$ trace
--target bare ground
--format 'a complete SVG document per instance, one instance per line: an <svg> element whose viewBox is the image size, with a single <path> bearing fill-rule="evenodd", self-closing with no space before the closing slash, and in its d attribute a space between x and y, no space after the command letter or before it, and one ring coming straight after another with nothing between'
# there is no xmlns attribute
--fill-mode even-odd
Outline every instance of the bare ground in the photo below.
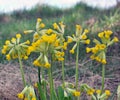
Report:
<svg viewBox="0 0 120 100"><path fill-rule="evenodd" d="M10 63L5 65L1 64L0 65L0 100L18 100L17 97L17 93L21 92L21 91L23 88L22 79L21 77L19 65L16 63L12 64ZM86 83L93 87L100 87L101 85L101 76L97 74L94 74L89 71L87 71L87 74L89 74L89 77L84 76L80 79L79 84L84 83ZM114 92L120 82L120 77L119 79L120 72L120 68L117 69L117 70L113 72L114 76L113 78L106 78L105 81L105 87L106 89L110 89L113 93ZM32 81L32 83L37 82L38 78L37 80L37 70L38 69L34 68L28 66L24 66L25 71L26 69L25 75L25 79L26 77L28 84L30 81L30 77ZM55 82L56 86L60 84L61 83L60 79L61 81L61 75L59 75L55 77ZM75 81L75 77L74 76L70 77L67 77L66 75L66 81L73 82ZM115 96L113 100L117 100ZM86 100L89 100L89 97L87 97L88 99ZM85 100L87 99L82 99Z"/></svg>

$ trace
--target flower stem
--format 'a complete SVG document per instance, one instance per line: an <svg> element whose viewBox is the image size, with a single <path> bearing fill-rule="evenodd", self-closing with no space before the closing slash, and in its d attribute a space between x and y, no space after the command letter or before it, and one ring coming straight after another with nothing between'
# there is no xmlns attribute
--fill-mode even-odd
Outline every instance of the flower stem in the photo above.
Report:
<svg viewBox="0 0 120 100"><path fill-rule="evenodd" d="M76 61L76 68L75 77L75 81L76 91L78 88L78 68L79 70L78 66L79 68L78 64L79 52L79 42L77 42L77 48Z"/></svg>
<svg viewBox="0 0 120 100"><path fill-rule="evenodd" d="M101 93L103 93L104 89L105 76L105 66L106 65L102 64L102 84Z"/></svg>
<svg viewBox="0 0 120 100"><path fill-rule="evenodd" d="M65 87L65 80L64 67L64 61L62 61L62 79L63 87ZM63 50L62 49L62 51L63 51Z"/></svg>
<svg viewBox="0 0 120 100"><path fill-rule="evenodd" d="M24 77L24 73L22 63L19 51L18 52L18 58L20 66L21 76L22 74L22 79L24 87L26 86L26 82Z"/></svg>
<svg viewBox="0 0 120 100"><path fill-rule="evenodd" d="M51 68L49 68L48 71L49 80L50 84L50 100L53 100L53 95L54 91L53 90L53 86L52 77Z"/></svg>
<svg viewBox="0 0 120 100"><path fill-rule="evenodd" d="M38 79L41 86L41 82L40 71L41 70L39 66L38 69Z"/></svg>

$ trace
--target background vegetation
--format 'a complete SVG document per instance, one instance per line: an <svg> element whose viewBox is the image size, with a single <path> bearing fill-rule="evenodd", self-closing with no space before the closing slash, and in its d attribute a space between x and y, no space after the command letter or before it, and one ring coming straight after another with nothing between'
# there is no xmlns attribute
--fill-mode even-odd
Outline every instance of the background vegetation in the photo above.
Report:
<svg viewBox="0 0 120 100"><path fill-rule="evenodd" d="M17 33L23 33L24 30L33 29L35 29L36 21L37 18L39 17L43 19L43 21L46 25L46 27L51 27L54 22L58 22L63 21L66 26L65 36L66 35L70 35L74 33L75 31L75 26L76 24L80 24L83 28L86 28L90 30L90 32L89 36L92 40L96 36L98 32L109 29L113 31L115 36L117 36L120 40L120 8L118 7L112 8L108 10L102 10L95 8L94 9L85 5L85 4L78 3L77 5L72 8L66 9L60 9L58 8L45 5L41 6L37 5L32 9L28 11L27 10L17 11L12 12L14 13L8 14L1 14L0 17L0 51L6 39L9 39ZM108 63L106 67L107 70L106 75L107 78L114 78L118 77L116 75L115 73L119 73L117 75L119 75L120 65L119 67L120 56L119 58L120 52L120 43L119 43L114 46L109 48L108 55ZM100 65L94 62L90 62L88 58L89 56L89 54L85 55L85 47L86 46L82 45L80 47L80 52L82 52L80 56L80 58L82 58L80 66L81 66L81 68L80 72L82 77L86 76L88 75L88 71L93 73L94 74L101 74L100 70L102 69L99 67ZM74 74L74 71L72 70L74 63L74 55L70 56L68 51L66 51L68 60L66 64L66 66L69 66L69 68L66 68L66 75L71 76L75 75ZM5 57L1 54L0 55L0 63L6 63ZM115 79L118 80L116 85L116 83L115 82L115 87L119 84L120 80L119 79ZM25 40L30 38L32 35L30 36L25 36L24 38ZM54 74L58 73L59 72L54 72ZM58 69L57 71L59 71L59 66ZM116 91L115 89L112 91Z"/></svg>

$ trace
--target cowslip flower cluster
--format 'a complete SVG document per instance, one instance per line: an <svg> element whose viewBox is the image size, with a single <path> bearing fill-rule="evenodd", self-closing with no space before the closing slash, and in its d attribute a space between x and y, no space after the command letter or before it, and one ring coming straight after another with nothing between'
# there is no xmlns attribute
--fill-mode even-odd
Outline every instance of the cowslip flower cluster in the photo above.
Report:
<svg viewBox="0 0 120 100"><path fill-rule="evenodd" d="M18 93L17 96L19 99L24 100L36 100L36 96L34 90L35 89L31 86L27 86L21 91L23 92Z"/></svg>
<svg viewBox="0 0 120 100"><path fill-rule="evenodd" d="M27 59L28 59L29 54L27 53L28 49L29 46L27 46L31 43L30 42L28 39L26 42L20 43L21 35L22 34L16 34L16 37L14 37L10 40L6 40L5 42L5 46L4 44L2 51L2 54L6 54L6 59L9 60L18 58L20 55L20 58Z"/></svg>
<svg viewBox="0 0 120 100"><path fill-rule="evenodd" d="M76 25L76 34L75 35L73 34L72 36L68 36L68 40L67 43L69 43L76 42L70 51L71 54L74 54L74 50L76 49L77 45L78 42L86 44L89 44L90 43L90 39L87 38L87 33L90 32L86 29L83 31L82 27L80 25Z"/></svg>
<svg viewBox="0 0 120 100"><path fill-rule="evenodd" d="M74 96L75 97L79 97L81 93L81 92L75 89L75 85L73 83L65 82L64 93L65 97L68 97L69 95L70 94Z"/></svg>
<svg viewBox="0 0 120 100"><path fill-rule="evenodd" d="M92 59L102 63L102 64L106 64L107 63L106 58L106 56L107 48L114 43L119 41L117 37L115 37L112 39L111 40L112 31L108 30L106 31L105 31L98 33L98 37L100 38L100 41L96 39L93 40L93 41L96 45L95 46L91 48L87 47L86 50L87 53L92 52L93 54L89 57Z"/></svg>
<svg viewBox="0 0 120 100"><path fill-rule="evenodd" d="M38 58L34 60L33 65L36 66L40 67L41 66L46 68L50 68L51 66L49 59L50 55L52 59L52 60L63 61L64 59L64 52L60 50L63 49L61 48L66 49L67 47L67 45L63 37L64 33L64 29L65 25L61 22L60 24L59 22L59 25L56 23L53 24L53 28L55 29L44 29L45 25L44 26L42 22L41 22L42 20L38 18L37 20L36 27L36 31L31 31L34 32L33 38L33 42L31 46L29 46L28 51L29 55L32 52L38 52L40 53L39 57L36 57ZM30 32L28 31L30 30L26 31L26 32Z"/></svg>
<svg viewBox="0 0 120 100"><path fill-rule="evenodd" d="M87 95L92 97L93 100L106 100L110 95L111 97L111 93L110 90L104 90L103 94L102 91L99 89L95 89L91 87L86 84L82 84L80 88L80 91L85 92L86 92Z"/></svg>

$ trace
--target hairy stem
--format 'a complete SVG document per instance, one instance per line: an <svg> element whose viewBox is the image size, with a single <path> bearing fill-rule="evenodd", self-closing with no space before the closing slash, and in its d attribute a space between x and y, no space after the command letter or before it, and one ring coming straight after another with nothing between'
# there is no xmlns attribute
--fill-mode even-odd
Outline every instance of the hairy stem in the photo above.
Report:
<svg viewBox="0 0 120 100"><path fill-rule="evenodd" d="M24 72L22 63L19 51L18 52L18 58L20 66L21 76L22 74L22 79L24 87L26 86L26 82L24 76Z"/></svg>

